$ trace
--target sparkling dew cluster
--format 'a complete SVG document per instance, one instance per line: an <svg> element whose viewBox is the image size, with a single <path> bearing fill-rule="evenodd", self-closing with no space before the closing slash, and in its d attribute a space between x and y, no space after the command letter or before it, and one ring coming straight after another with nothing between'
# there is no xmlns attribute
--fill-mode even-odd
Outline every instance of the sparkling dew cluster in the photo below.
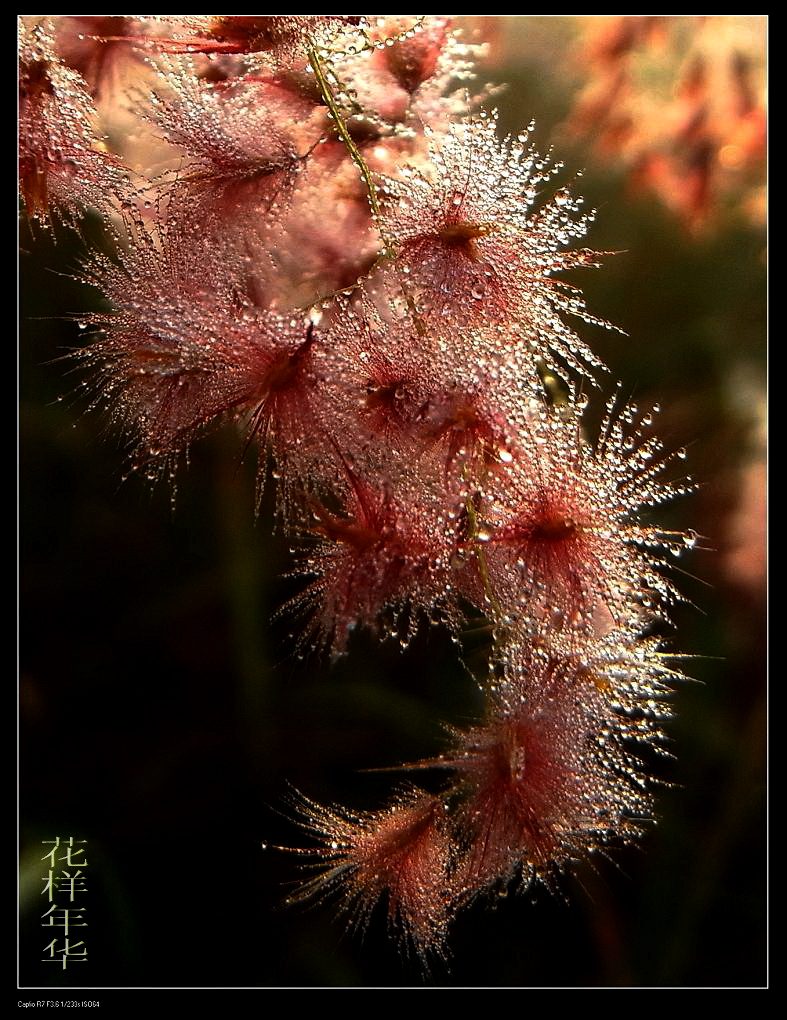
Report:
<svg viewBox="0 0 787 1020"><path fill-rule="evenodd" d="M86 206L103 216L108 244L86 257L84 277L106 297L107 312L90 314L91 342L77 354L93 375L97 396L127 437L131 467L152 475L172 470L191 443L220 422L236 422L242 444L258 444L260 487L273 463L281 525L300 541L301 592L282 610L300 619L301 644L333 656L352 654L352 632L363 627L407 645L424 621L443 624L459 639L467 617L486 616L490 635L485 716L468 729L452 729L442 754L406 767L433 782L400 786L380 810L356 813L296 795L293 808L312 845L302 851L307 877L295 899L333 896L357 925L382 901L395 932L423 959L443 953L450 921L468 901L502 886L546 883L574 860L639 835L652 810L637 746L660 749L674 669L652 633L678 596L665 567L696 538L648 524L649 510L690 487L650 429L657 407L643 413L612 396L596 435L585 424L588 396L604 368L571 324L595 323L576 288L560 272L598 264L598 254L579 246L593 218L571 186L553 180L562 167L535 151L529 133L501 139L495 119L467 89L477 51L443 18L174 17L22 19L20 26L20 173L24 205L34 230L77 224ZM130 128L114 146L101 127L119 105Z"/></svg>

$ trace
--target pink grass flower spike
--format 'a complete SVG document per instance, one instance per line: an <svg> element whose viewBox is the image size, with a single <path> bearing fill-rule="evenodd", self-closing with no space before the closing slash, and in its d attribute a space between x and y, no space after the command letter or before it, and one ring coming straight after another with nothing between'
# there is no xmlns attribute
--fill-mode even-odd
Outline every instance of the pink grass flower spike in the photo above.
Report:
<svg viewBox="0 0 787 1020"><path fill-rule="evenodd" d="M259 489L270 472L278 486L277 525L292 541L298 589L283 608L300 627L297 651L351 657L357 629L409 646L423 623L446 627L458 651L469 620L486 636L478 682L485 706L476 720L452 726L430 759L400 766L424 784L399 786L380 810L352 811L295 795L290 810L312 844L294 851L304 870L293 902L333 898L352 926L366 928L379 903L402 946L424 963L447 957L450 923L465 905L492 891L554 883L578 859L628 843L643 831L652 814L649 776L637 750L663 751L666 698L679 675L658 639L679 596L668 567L697 537L652 523L661 504L692 489L651 429L653 415L610 401L597 438L588 433L585 389L596 387L604 366L584 335L585 325L606 327L562 273L599 264L599 253L579 245L594 223L571 182L556 180L563 165L535 150L530 134L500 137L497 120L467 89L479 51L443 16L205 16L26 18L20 20L20 182L23 212L30 220L76 226L86 208L100 213L102 239L83 259L82 279L99 290L107 306L82 317L92 329L75 359L88 368L100 404L127 439L132 465L154 478L215 427L235 428L239 459L251 442L259 446ZM99 109L121 106L133 171L103 135ZM141 86L116 94L137 73Z"/></svg>

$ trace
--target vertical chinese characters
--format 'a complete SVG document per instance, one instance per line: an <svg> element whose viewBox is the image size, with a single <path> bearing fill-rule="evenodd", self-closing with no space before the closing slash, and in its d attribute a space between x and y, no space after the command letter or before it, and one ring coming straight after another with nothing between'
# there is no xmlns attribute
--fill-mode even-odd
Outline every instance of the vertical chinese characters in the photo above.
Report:
<svg viewBox="0 0 787 1020"><path fill-rule="evenodd" d="M65 972L69 964L87 962L88 952L83 930L88 926L86 905L85 901L88 888L87 873L86 840L76 840L72 835L64 839L57 835L54 840L44 840L43 844L50 844L53 848L40 859L47 864L47 872L42 878L43 887L41 893L49 905L41 915L41 926L45 929L60 930L43 950L43 962L59 963Z"/></svg>

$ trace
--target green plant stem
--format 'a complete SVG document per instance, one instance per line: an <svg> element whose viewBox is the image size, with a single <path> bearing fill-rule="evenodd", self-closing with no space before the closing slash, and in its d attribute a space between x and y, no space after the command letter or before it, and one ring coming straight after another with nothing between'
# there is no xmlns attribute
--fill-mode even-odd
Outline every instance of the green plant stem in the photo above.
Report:
<svg viewBox="0 0 787 1020"><path fill-rule="evenodd" d="M315 48L311 47L308 52L308 58L322 95L335 123L338 134L358 169L367 189L370 206L384 246L384 254L388 253L391 246L382 229L382 220L376 187L373 181L371 172L359 149L353 140L329 83L325 69Z"/></svg>
<svg viewBox="0 0 787 1020"><path fill-rule="evenodd" d="M380 262L393 256L394 246L385 232L376 189L369 166L352 138L346 122L339 108L327 77L326 71L315 47L311 46L308 52L308 58L323 98L333 118L338 134L359 171L367 190L369 202L375 223L381 239L383 247L379 257ZM412 296L405 286L403 281L400 281L405 298L417 332L422 336L426 336L426 328L418 311Z"/></svg>

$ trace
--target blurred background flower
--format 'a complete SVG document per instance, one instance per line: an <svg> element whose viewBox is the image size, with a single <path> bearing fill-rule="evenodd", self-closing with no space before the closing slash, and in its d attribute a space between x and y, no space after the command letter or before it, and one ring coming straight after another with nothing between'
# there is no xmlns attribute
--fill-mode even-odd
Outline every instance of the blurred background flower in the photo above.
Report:
<svg viewBox="0 0 787 1020"><path fill-rule="evenodd" d="M22 899L20 965L22 982L130 985L388 985L421 983L419 964L398 957L385 935L384 910L374 916L365 940L344 937L328 911L278 910L297 872L297 860L261 846L300 840L280 811L285 780L319 800L370 809L384 801L392 777L358 770L435 756L447 747L437 719L466 728L476 720L482 704L447 635L428 627L406 651L359 634L340 664L298 657L286 624L271 615L293 593L288 542L271 532L272 486L254 522L254 459L238 464L235 437L219 432L196 444L170 510L170 490L134 477L121 484L117 437L86 409L79 382L56 359L80 343L79 322L66 316L99 310L96 297L71 279L83 249L76 235L59 230L57 243L23 225L21 273L21 781ZM483 76L508 85L496 98L503 131L520 131L534 115L538 148L551 144L598 215L588 243L616 254L596 274L576 274L592 312L625 329L629 338L579 322L577 330L638 404L661 403L659 430L667 448L687 447L686 468L701 485L697 494L659 513L659 525L695 528L708 549L680 562L691 575L676 575L686 597L670 647L692 655L682 666L696 680L675 691L672 760L653 763L666 785L658 796L659 823L639 845L577 868L557 895L507 896L491 912L479 903L458 920L451 937L451 969L435 968L430 983L472 985L751 985L765 982L765 441L764 20L759 17L576 17L469 18L466 29L490 43ZM40 839L86 838L91 851L89 961L76 975L42 963ZM475 638L467 636L465 657L472 668Z"/></svg>

